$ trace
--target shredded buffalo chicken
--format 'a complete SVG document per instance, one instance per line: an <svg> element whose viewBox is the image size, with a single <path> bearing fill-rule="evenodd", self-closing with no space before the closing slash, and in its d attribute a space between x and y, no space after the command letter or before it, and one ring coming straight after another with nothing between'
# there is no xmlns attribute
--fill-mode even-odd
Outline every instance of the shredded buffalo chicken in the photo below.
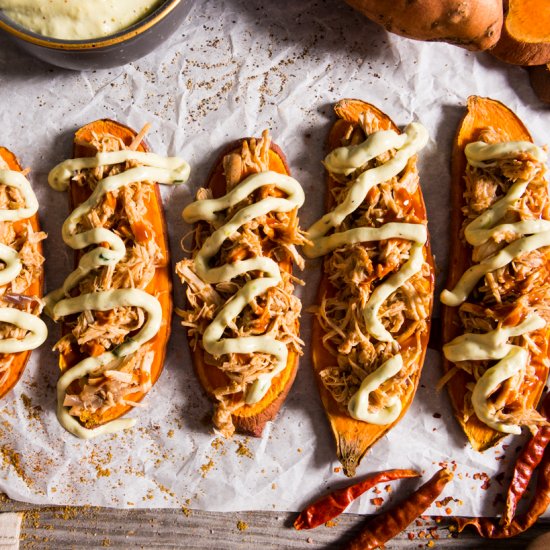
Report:
<svg viewBox="0 0 550 550"><path fill-rule="evenodd" d="M26 292L33 282L41 276L44 259L39 250L39 243L46 238L46 234L42 232L35 232L30 222L18 222L6 221L0 223L0 243L15 249L18 253L22 268L18 276L12 281L0 287L0 307L12 307L38 316L43 308L43 301L37 296L29 296ZM23 197L18 189L0 183L0 209L5 210L22 208L26 206ZM0 340L11 338L22 339L27 335L27 331L8 323L0 322ZM14 354L0 354L0 388L8 378ZM10 169L6 162L0 157L0 169Z"/></svg>
<svg viewBox="0 0 550 550"><path fill-rule="evenodd" d="M117 234L125 242L126 254L116 266L104 266L90 272L71 292L71 296L122 288L134 288L145 289L155 275L156 268L165 265L166 260L156 241L154 228L147 218L147 201L154 188L151 182L136 182L105 194L101 202L78 222L77 233L99 227L107 228ZM128 397L138 392L146 392L151 386L150 371L154 353L148 343L134 353L101 368L71 385L63 405L70 408L69 413L78 417L87 427L93 427L97 422L97 417L110 408L119 405L139 405ZM64 318L64 335L53 348L69 359L70 366L87 356L97 356L116 347L141 328L145 321L145 312L140 307L117 307L107 311L96 311L86 310L79 314ZM139 165L135 160L115 165L80 170L72 179L74 184L93 190L101 179L117 174ZM93 135L92 141L78 144L99 152L114 151L128 148L121 138L107 134ZM129 147L135 150L139 145L145 132L143 130Z"/></svg>
<svg viewBox="0 0 550 550"><path fill-rule="evenodd" d="M284 213L271 212L264 216L251 220L228 238L212 263L212 267L260 256L268 257L278 261L283 281L249 304L224 332L223 338L268 335L286 344L290 350L300 353L303 343L298 336L298 321L301 309L300 300L293 295L294 283L301 283L289 273L292 260L303 268L303 261L295 247L304 243L305 239L298 225L297 211ZM202 347L201 335L225 304L252 277L249 273L229 281L211 285L201 280L195 272L194 258L207 238L215 229L229 220L242 208L265 197L280 193L271 186L263 186L252 195L233 207L222 212L220 218L213 223L201 222L195 226L192 257L179 262L175 268L186 288L187 306L177 311L188 330L188 335L192 348ZM231 414L244 405L245 392L260 374L269 372L276 366L274 357L267 354L230 354L214 357L203 351L205 363L216 367L226 375L226 384L214 388L215 408L213 423L224 436L231 436L235 430ZM243 142L241 151L226 155L223 160L226 188L223 192L228 192L250 174L269 170L270 138L266 130L260 140L251 139ZM202 188L197 192L197 199L213 198L212 190Z"/></svg>
<svg viewBox="0 0 550 550"><path fill-rule="evenodd" d="M535 312L546 320L550 321L550 247L544 247L522 255L506 266L487 274L478 284L469 299L459 307L459 320L463 333L486 333L503 325L516 326L530 314ZM490 167L481 169L468 165L465 176L465 184L462 233L468 224L505 195L511 186L519 179L529 181L526 192L506 213L498 223L513 223L521 220L538 219L550 219L550 203L547 182L544 178L545 165L527 153L516 154L512 156L492 162ZM508 343L526 348L530 355L526 368L501 384L490 398L496 421L528 426L534 429L539 424L546 423L544 418L527 404L529 389L538 383L537 366L548 365L548 353L543 330L510 339ZM521 236L501 231L483 245L472 247L472 260L477 263L491 256ZM456 368L464 370L476 381L497 361L463 361L457 363L446 378L445 383L457 372ZM478 139L490 143L505 142L506 138L490 127L481 132ZM474 413L471 401L471 394L474 384L470 384L465 396L464 422Z"/></svg>
<svg viewBox="0 0 550 550"><path fill-rule="evenodd" d="M372 337L367 330L362 312L375 288L393 274L400 270L409 257L412 242L402 239L387 240L345 245L324 257L324 272L330 282L330 287L315 312L324 332L323 343L335 363L320 373L323 383L332 396L345 409L350 399L359 388L364 378L377 369L387 360L398 353L402 354L404 366L398 374L388 380L369 395L369 412L375 412L386 406L395 396L402 397L412 383L411 376L417 369L423 347L421 340L427 331L432 300L431 267L425 261L421 270L390 295L378 311L383 324L398 343L381 342ZM344 231L358 227L378 227L389 222L426 223L415 214L412 198L418 189L418 176L410 161L405 170L396 177L373 188L360 207L346 218L336 231ZM343 201L356 178L365 171L385 163L396 154L393 149L370 161L348 176L330 174L336 183L330 190L335 206ZM367 113L361 117L357 126L351 126L342 141L342 146L355 145L365 140L368 135L380 129L376 119Z"/></svg>

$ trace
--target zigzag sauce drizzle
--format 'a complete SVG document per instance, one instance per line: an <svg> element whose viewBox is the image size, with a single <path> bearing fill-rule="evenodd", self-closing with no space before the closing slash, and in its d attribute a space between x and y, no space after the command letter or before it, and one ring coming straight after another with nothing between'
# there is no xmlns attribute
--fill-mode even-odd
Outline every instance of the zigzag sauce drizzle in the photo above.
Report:
<svg viewBox="0 0 550 550"><path fill-rule="evenodd" d="M245 394L246 404L254 404L261 400L270 388L272 379L284 369L287 362L288 350L285 344L265 335L233 338L222 338L225 329L252 300L278 284L281 280L281 272L276 262L266 257L257 257L228 264L214 268L209 268L209 262L219 251L224 241L243 225L270 212L288 212L303 205L305 197L301 186L294 178L272 171L268 171L250 175L227 194L220 198L199 200L187 206L182 215L186 223L194 223L202 220L212 222L218 219L218 212L234 206L249 196L257 189L265 185L273 185L287 194L286 198L267 197L240 210L226 223L214 231L206 240L195 258L196 273L205 283L214 284L227 281L251 271L261 271L265 275L247 282L218 313L203 335L203 348L214 357L232 353L253 353L258 352L273 355L276 359L276 366L271 372L260 374Z"/></svg>
<svg viewBox="0 0 550 550"><path fill-rule="evenodd" d="M36 315L8 307L0 307L0 321L14 325L28 332L23 339L11 338L0 340L0 353L9 354L32 350L38 347L46 340L48 332L45 323ZM26 177L18 171L6 169L0 169L0 184L15 188L19 190L25 202L26 207L15 209L0 209L0 222L16 221L32 217L38 210L38 202L30 184ZM23 268L17 251L0 242L0 261L4 263L4 267L0 272L0 286L7 285L17 277Z"/></svg>
<svg viewBox="0 0 550 550"><path fill-rule="evenodd" d="M155 297L140 289L120 289L90 293L70 298L69 293L90 271L105 266L114 266L126 255L126 248L123 241L113 232L105 228L95 228L77 234L78 221L100 203L105 194L135 182L154 181L165 184L183 184L189 177L189 165L179 157L164 158L154 154L130 150L121 150L113 152L98 153L95 157L90 157L66 160L58 165L50 172L48 181L53 188L60 191L66 190L74 173L85 168L118 164L132 159L143 164L100 180L89 198L72 212L63 224L62 233L64 242L73 249L80 250L94 244L100 245L83 255L76 269L66 279L62 287L46 296L46 312L54 319L88 310L104 311L119 307L141 307L147 314L147 319L139 332L111 351L105 352L97 357L88 357L66 371L59 379L57 385L57 415L60 423L73 435L85 439L133 427L136 419L120 419L111 421L94 429L84 428L76 418L70 415L63 404L67 389L72 382L89 374L102 366L136 352L143 344L155 336L160 328L162 319L162 309L160 303Z"/></svg>
<svg viewBox="0 0 550 550"><path fill-rule="evenodd" d="M409 258L400 270L376 287L372 293L363 311L366 327L370 335L382 342L396 342L378 318L379 308L387 298L409 279L421 270L424 262L423 247L427 239L426 225L394 222L385 224L378 228L359 227L326 235L331 229L335 229L364 202L370 189L396 176L405 169L409 159L425 146L428 140L427 130L419 123L410 123L401 135L392 130L379 131L372 134L362 143L353 146L336 148L326 158L324 163L329 173L349 175L369 161L392 149L397 149L394 157L385 163L361 173L350 188L343 202L312 225L308 232L312 244L304 246L304 253L311 258L318 257L345 245L363 242L399 238L413 241ZM348 412L354 419L384 426L393 422L401 415L402 405L398 395L385 407L374 413L368 411L369 394L402 369L404 363L401 354L397 354L382 364L379 368L364 379L358 391L353 395L348 404Z"/></svg>
<svg viewBox="0 0 550 550"><path fill-rule="evenodd" d="M500 327L485 334L467 333L456 338L443 347L444 356L451 362L500 359L498 363L486 371L475 384L472 395L472 403L476 416L484 423L499 432L517 434L521 433L521 426L500 422L495 419L495 411L490 405L488 399L498 386L525 368L529 359L529 353L521 347L507 344L508 337L516 337L543 328L546 323L540 316L534 314L515 327ZM461 277L452 291L444 290L441 294L441 302L448 306L457 307L465 301L480 279L488 273L506 266L519 256L545 246L550 246L550 220L524 220L519 222L496 225L510 207L521 198L530 181L518 180L511 186L506 195L470 223L465 229L465 240L473 246L482 245L498 232L505 231L519 237L500 251L469 268ZM508 157L514 153L527 152L540 162L544 161L546 155L543 150L530 142L520 141L491 144L479 141L468 144L464 149L468 164L481 168L492 166L491 160Z"/></svg>

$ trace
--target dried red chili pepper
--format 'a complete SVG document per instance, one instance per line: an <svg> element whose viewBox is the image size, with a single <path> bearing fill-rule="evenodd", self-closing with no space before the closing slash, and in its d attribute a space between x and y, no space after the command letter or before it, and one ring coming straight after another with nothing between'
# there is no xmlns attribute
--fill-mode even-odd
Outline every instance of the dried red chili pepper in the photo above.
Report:
<svg viewBox="0 0 550 550"><path fill-rule="evenodd" d="M517 504L524 494L534 471L542 460L546 447L550 441L550 426L543 426L538 429L536 434L527 442L517 459L507 495L504 513L500 523L506 527L510 525L515 514ZM547 419L550 418L550 394L547 394L543 404L541 412Z"/></svg>
<svg viewBox="0 0 550 550"><path fill-rule="evenodd" d="M365 529L345 547L345 550L373 550L384 545L389 540L405 529L410 523L424 512L428 507L441 493L446 484L453 478L453 473L444 467L436 473L433 477L409 497L386 512L379 515L368 522Z"/></svg>
<svg viewBox="0 0 550 550"><path fill-rule="evenodd" d="M514 518L507 527L497 525L491 518L467 518L459 517L455 518L459 532L469 525L473 526L477 531L479 535L485 538L497 539L508 538L515 536L523 532L533 525L548 506L550 502L550 455L548 448L542 460L540 468L534 497L526 513Z"/></svg>
<svg viewBox="0 0 550 550"><path fill-rule="evenodd" d="M342 489L332 492L316 501L303 510L294 522L294 526L297 530L314 528L336 517L343 512L353 501L378 483L405 478L417 477L421 474L413 470L404 470L394 469L370 475L360 481Z"/></svg>
<svg viewBox="0 0 550 550"><path fill-rule="evenodd" d="M481 537L496 539L508 538L520 534L533 525L542 513L544 513L550 503L550 448L546 448L550 440L550 427L544 425L528 442L517 459L511 483L508 491L505 510L502 521L503 525L498 525L490 518L455 518L459 532L469 525L475 528ZM525 492L534 471L540 464L538 478L533 499L526 513L516 518L514 516L517 504ZM547 394L542 407L542 412L546 418L550 418L550 394Z"/></svg>

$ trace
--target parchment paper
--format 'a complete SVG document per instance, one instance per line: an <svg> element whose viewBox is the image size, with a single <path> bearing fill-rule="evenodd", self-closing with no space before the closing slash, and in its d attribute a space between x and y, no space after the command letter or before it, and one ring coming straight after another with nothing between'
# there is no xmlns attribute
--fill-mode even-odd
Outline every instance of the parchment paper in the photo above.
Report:
<svg viewBox="0 0 550 550"><path fill-rule="evenodd" d="M15 151L32 171L32 181L39 197L42 225L49 235L45 244L47 289L56 289L72 268L72 252L61 242L60 227L68 213L67 196L47 187L47 171L70 154L73 130L96 118L111 117L138 129L147 122L154 124L148 140L154 152L184 156L193 166L188 185L163 190L173 262L183 258L179 240L189 230L179 215L205 178L218 153L231 140L260 133L267 126L286 154L294 176L304 185L307 199L300 216L305 228L322 214L324 141L333 118L331 105L342 97L356 97L375 103L401 126L416 119L428 127L432 139L420 157L420 170L439 273L439 292L446 268L449 212L449 167L452 138L470 93L501 99L521 116L538 143L545 143L550 115L533 95L524 69L503 65L487 54L474 54L446 44L420 43L390 35L337 0L314 0L267 2L244 0L199 1L181 29L150 56L124 67L82 74L49 67L16 50L4 37L0 38L0 75L1 143ZM20 384L0 403L0 489L12 498L33 503L86 504L119 507L182 507L209 510L295 510L325 489L346 482L336 460L334 446L312 376L310 360L310 315L304 312L301 332L307 346L295 384L275 423L269 423L261 440L239 437L227 441L210 433L210 405L193 374L184 331L175 317L164 373L145 401L147 407L132 412L140 421L134 430L89 441L76 440L59 425L54 414L58 358L50 350L59 335L59 328L49 321L50 339L33 357ZM433 388L441 374L438 353L429 350L417 396L405 419L372 449L359 468L358 475L387 468L412 467L424 471L426 480L445 462L456 468L456 477L443 494L458 499L428 512L440 514L448 507L454 514L496 514L495 495L504 490L493 475L510 467L522 439L511 437L482 455L471 450L452 415L445 391L438 395ZM321 265L309 261L303 276L307 284L300 292L305 309L313 303ZM380 496L387 506L401 491L409 492L421 482L412 480L391 493L383 488ZM351 511L372 512L371 496L352 506ZM175 304L183 304L183 288L175 281Z"/></svg>

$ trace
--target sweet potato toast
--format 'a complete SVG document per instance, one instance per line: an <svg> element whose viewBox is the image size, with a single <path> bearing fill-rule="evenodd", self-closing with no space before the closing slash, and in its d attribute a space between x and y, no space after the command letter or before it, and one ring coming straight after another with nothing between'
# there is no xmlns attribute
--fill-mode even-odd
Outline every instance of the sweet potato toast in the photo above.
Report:
<svg viewBox="0 0 550 550"><path fill-rule="evenodd" d="M344 99L336 104L335 111L338 118L330 130L328 141L329 154L324 163L328 173L327 214L307 231L313 244L303 248L309 258L325 255L312 336L313 365L322 401L336 441L337 454L346 475L353 476L359 463L369 448L403 417L414 397L420 376L429 337L431 311L433 302L434 270L427 231L426 211L418 180L416 153L427 142L427 133L421 125L410 124L402 135L389 117L372 105L359 100ZM410 273L411 262L416 262L414 273ZM390 166L391 172L383 173Z"/></svg>
<svg viewBox="0 0 550 550"><path fill-rule="evenodd" d="M175 269L186 287L187 305L185 310L178 311L188 332L196 373L205 391L215 403L214 425L224 436L230 436L235 432L259 437L268 421L274 419L295 378L302 343L299 338L300 301L293 295L292 261L304 264L294 247L304 241L298 225L297 211L303 202L303 192L298 182L289 176L289 169L282 152L271 140L266 130L261 139L247 138L232 145L223 153L210 174L206 188L199 189L196 201L183 211L184 220L195 224L192 258L180 261ZM265 284L263 291L244 296L252 286L273 277L271 283ZM208 333L222 318L223 323L211 339ZM202 262L202 256L214 240L216 245ZM239 308L229 311L241 294L243 298ZM267 348L277 344L282 357ZM260 345L262 338L271 338L267 347Z"/></svg>
<svg viewBox="0 0 550 550"><path fill-rule="evenodd" d="M62 337L54 347L60 352L60 367L63 374L58 384L58 416L64 427L79 437L86 438L132 426L134 419L114 421L137 405L158 379L162 371L170 328L172 306L169 252L165 222L157 181L168 184L185 182L189 170L187 164L177 157L165 158L150 154L143 138L146 128L140 134L113 120L96 120L75 132L73 159L60 164L50 174L50 184L61 191L69 186L70 205L73 212L63 226L63 238L75 251L75 271L65 280L64 287L48 296L49 313L56 319L62 319Z"/></svg>
<svg viewBox="0 0 550 550"><path fill-rule="evenodd" d="M4 259L15 251L20 268L0 284L0 382L0 398L7 394L17 383L24 371L32 351L44 341L47 335L47 330L44 324L38 317L42 309L42 296L44 276L42 249L42 241L46 236L40 229L37 211L38 206L30 185L27 181L23 182L24 173L16 156L6 148L0 146L0 215L6 215L6 219L0 220L1 232L0 255L4 264L3 271L9 267ZM36 327L31 327L23 320L4 318L4 314L11 316L16 312L38 316L35 320ZM31 202L21 189L18 185L23 185L32 196ZM12 215L18 210L27 211L19 215ZM10 180L15 174L16 179L11 186ZM14 344L19 349L10 352Z"/></svg>
<svg viewBox="0 0 550 550"><path fill-rule="evenodd" d="M550 329L547 325L550 284L550 221L548 189L544 176L544 151L534 146L530 134L517 116L499 101L473 96L468 99L467 111L457 131L452 154L452 181L451 256L446 290L441 295L443 328L445 382L457 418L473 448L481 452L493 446L508 433L520 433L522 424L533 428L546 421L535 410L548 376L548 344Z"/></svg>

